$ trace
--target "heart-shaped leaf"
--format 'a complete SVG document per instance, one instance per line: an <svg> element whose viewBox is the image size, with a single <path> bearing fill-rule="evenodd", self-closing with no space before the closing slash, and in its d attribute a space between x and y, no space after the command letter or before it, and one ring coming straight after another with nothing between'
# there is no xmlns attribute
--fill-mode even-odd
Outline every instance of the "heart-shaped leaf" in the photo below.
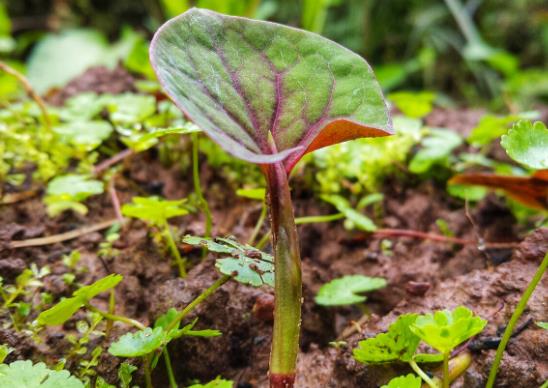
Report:
<svg viewBox="0 0 548 388"><path fill-rule="evenodd" d="M191 9L161 26L153 39L150 51L152 64L164 89L182 111L228 152L241 159L260 164L283 162L287 172L307 152L344 141L367 136L385 136L391 134L391 122L381 89L369 65L359 56L339 45L316 34L273 23L223 15L208 10Z"/></svg>

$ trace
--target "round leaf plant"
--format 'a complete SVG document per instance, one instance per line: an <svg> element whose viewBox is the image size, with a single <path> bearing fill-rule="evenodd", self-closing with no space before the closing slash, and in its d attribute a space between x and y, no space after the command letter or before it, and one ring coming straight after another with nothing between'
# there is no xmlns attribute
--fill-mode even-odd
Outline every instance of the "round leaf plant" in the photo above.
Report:
<svg viewBox="0 0 548 388"><path fill-rule="evenodd" d="M151 62L162 87L178 107L213 140L235 157L261 165L266 178L275 265L275 308L270 370L270 387L292 387L294 383L301 313L301 273L299 247L288 183L288 174L303 155L316 149L356 138L392 135L392 125L381 89L370 67L362 58L334 42L312 33L273 23L223 15L210 11L194 8L168 21L155 33L150 50Z"/></svg>

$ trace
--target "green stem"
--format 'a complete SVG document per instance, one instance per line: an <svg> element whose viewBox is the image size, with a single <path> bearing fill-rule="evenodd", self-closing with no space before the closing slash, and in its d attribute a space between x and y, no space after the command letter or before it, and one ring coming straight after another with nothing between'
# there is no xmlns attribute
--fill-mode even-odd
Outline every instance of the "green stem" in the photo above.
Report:
<svg viewBox="0 0 548 388"><path fill-rule="evenodd" d="M141 330L143 330L147 327L145 326L139 322L133 319L123 316L116 315L99 309L89 304L85 305L89 310L99 314L105 318L105 319L113 321L119 321L133 326Z"/></svg>
<svg viewBox="0 0 548 388"><path fill-rule="evenodd" d="M295 224L297 225L313 223L318 223L329 222L345 218L345 215L341 213L337 213L335 214L327 215L311 216L301 217L295 218Z"/></svg>
<svg viewBox="0 0 548 388"><path fill-rule="evenodd" d="M233 277L226 275L224 275L216 281L210 287L204 291L189 304L180 312L179 312L166 328L166 332L169 332L175 328L179 322L183 320L190 312L204 300L206 299L225 283Z"/></svg>
<svg viewBox="0 0 548 388"><path fill-rule="evenodd" d="M442 387L445 388L449 388L449 360L450 352L447 352L443 354L443 382Z"/></svg>
<svg viewBox="0 0 548 388"><path fill-rule="evenodd" d="M263 236L255 246L257 249L262 250L266 245L269 242L271 235L270 231L269 231L263 235Z"/></svg>
<svg viewBox="0 0 548 388"><path fill-rule="evenodd" d="M178 267L179 271L180 277L184 278L187 275L185 262L182 258L176 244L169 224L165 220L163 227L164 231L163 232L170 251Z"/></svg>
<svg viewBox="0 0 548 388"><path fill-rule="evenodd" d="M437 384L422 370L414 360L410 360L412 361L409 361L409 364L414 371L420 376L429 387L434 388L439 388Z"/></svg>
<svg viewBox="0 0 548 388"><path fill-rule="evenodd" d="M267 214L267 208L265 204L263 203L261 210L260 216L248 241L249 246L250 245L254 245L253 244L259 233L261 229Z"/></svg>
<svg viewBox="0 0 548 388"><path fill-rule="evenodd" d="M270 361L270 388L289 388L293 387L295 376L296 362L299 349L299 337L301 317L301 305L302 291L301 268L298 239L287 176L283 164L279 163L267 166L268 197L275 264L275 301L272 345Z"/></svg>
<svg viewBox="0 0 548 388"><path fill-rule="evenodd" d="M115 312L115 293L114 289L111 289L109 293L109 306L108 313L110 314L114 314ZM113 322L112 320L107 320L105 335L107 337L109 337L111 330L112 330Z"/></svg>
<svg viewBox="0 0 548 388"><path fill-rule="evenodd" d="M171 388L178 388L174 374L169 354L166 346L163 350L163 354L166 366L166 368L170 385Z"/></svg>
<svg viewBox="0 0 548 388"><path fill-rule="evenodd" d="M144 373L145 375L145 380L146 388L153 388L151 375L150 364L150 354L143 356Z"/></svg>
<svg viewBox="0 0 548 388"><path fill-rule="evenodd" d="M540 281L548 266L548 253L547 253L541 263L534 275L531 281L522 295L515 309L505 330L497 350L494 361L491 368L486 386L486 388L492 388L494 385L497 373L506 347L510 339L515 327L536 287Z"/></svg>
<svg viewBox="0 0 548 388"><path fill-rule="evenodd" d="M199 201L201 209L205 217L205 236L206 238L211 236L212 224L212 215L207 202L204 197L203 192L201 186L199 172L199 159L198 155L199 145L199 134L194 132L191 136L192 140L192 165L193 179L194 189Z"/></svg>

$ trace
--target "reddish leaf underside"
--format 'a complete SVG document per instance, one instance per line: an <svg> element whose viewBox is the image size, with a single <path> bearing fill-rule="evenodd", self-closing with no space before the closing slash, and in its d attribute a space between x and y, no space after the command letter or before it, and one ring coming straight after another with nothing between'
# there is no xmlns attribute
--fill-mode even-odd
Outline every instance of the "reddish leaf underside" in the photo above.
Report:
<svg viewBox="0 0 548 388"><path fill-rule="evenodd" d="M456 175L448 182L451 184L463 184L484 186L493 189L498 189L502 190L508 195L526 206L543 210L548 210L548 170L539 170L530 177L517 177L483 173L469 173Z"/></svg>
<svg viewBox="0 0 548 388"><path fill-rule="evenodd" d="M228 16L201 9L192 9L162 25L154 37L150 50L151 60L159 80L166 92L184 113L227 151L239 158L259 164L283 162L288 173L304 154L319 148L360 137L385 136L392 133L391 121L381 89L370 67L362 58L334 42L312 33L273 23Z"/></svg>

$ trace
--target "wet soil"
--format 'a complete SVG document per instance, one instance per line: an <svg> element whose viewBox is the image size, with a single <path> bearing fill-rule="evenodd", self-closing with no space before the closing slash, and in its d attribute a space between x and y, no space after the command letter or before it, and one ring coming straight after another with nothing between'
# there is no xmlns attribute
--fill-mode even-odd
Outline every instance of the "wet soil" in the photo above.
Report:
<svg viewBox="0 0 548 388"><path fill-rule="evenodd" d="M301 345L296 386L300 388L335 387L353 388L378 387L396 375L408 371L404 365L364 366L353 360L351 351L358 341L386 329L397 315L465 305L490 322L487 328L474 342L466 345L473 353L473 364L453 386L471 388L484 386L495 352L492 343L501 332L519 298L548 247L548 229L541 229L527 235L500 199L491 194L467 212L462 202L447 196L443 185L410 177L387 181L384 190L383 215L376 220L383 227L440 233L435 221L443 218L455 236L466 239L506 242L523 241L517 249L486 250L473 244L464 246L410 238L380 238L346 230L341 222L299 226L303 266L304 297ZM219 277L214 268L214 256L209 255L202 262L199 251L187 253L193 267L185 279L179 278L166 253L155 243L154 234L140 221L126 222L114 247L119 254L108 258L99 258L97 253L103 238L102 232L91 233L74 240L31 248L9 249L9 241L52 235L114 218L111 202L107 194L89 200L89 213L85 217L68 213L54 219L48 218L40 198L31 198L9 206L0 206L0 272L5 282L13 282L16 276L33 263L40 267L48 265L52 273L44 278L43 290L57 298L70 295L71 289L62 279L68 268L62 264L62 256L76 249L82 254L75 281L87 284L109 273L121 273L125 278L116 289L116 314L127 315L147 325L171 307L181 309ZM219 375L234 380L238 387L266 387L272 324L273 290L267 287L253 288L229 281L194 311L187 319L199 318L196 329L213 328L222 330L223 336L212 338L183 338L170 344L169 349L178 381L185 385L194 379L207 381ZM547 318L548 283L546 277L533 296L522 320L522 331L511 340L500 371L496 387L539 387L548 377L548 336L534 323ZM192 194L191 175L179 167L164 167L152 152L148 152L124 161L124 172L117 177L115 187L123 204L136 195L160 194L172 200ZM233 235L244 241L249 237L260 211L255 202L235 196L222 177L202 162L203 183L214 215L216 235ZM360 274L386 277L387 288L370 294L366 305L370 315L364 319L362 307L326 308L315 305L312 299L320 286L331 279L348 274ZM6 361L28 358L56 363L70 347L65 334L75 331L75 321L85 316L80 313L61 328L47 328L44 343L35 343L26 335L9 328L0 328L0 342L15 348ZM295 211L298 216L333 213L332 209L300 185L305 177L297 175L292 181ZM202 216L192 214L171 221L181 235L203 233ZM115 383L118 360L104 351L97 370L108 382ZM428 120L438 126L450 126L463 115L436 110ZM105 346L127 330L126 326L116 323L110 337L93 339L93 346ZM157 387L168 387L164 364L160 362L153 375ZM468 110L462 133L474 125L481 113ZM107 297L102 295L93 301L96 306L107 309ZM346 341L347 345L336 348L329 343L337 339ZM69 359L67 366L77 368L76 359ZM136 374L137 383L142 382L142 375Z"/></svg>

